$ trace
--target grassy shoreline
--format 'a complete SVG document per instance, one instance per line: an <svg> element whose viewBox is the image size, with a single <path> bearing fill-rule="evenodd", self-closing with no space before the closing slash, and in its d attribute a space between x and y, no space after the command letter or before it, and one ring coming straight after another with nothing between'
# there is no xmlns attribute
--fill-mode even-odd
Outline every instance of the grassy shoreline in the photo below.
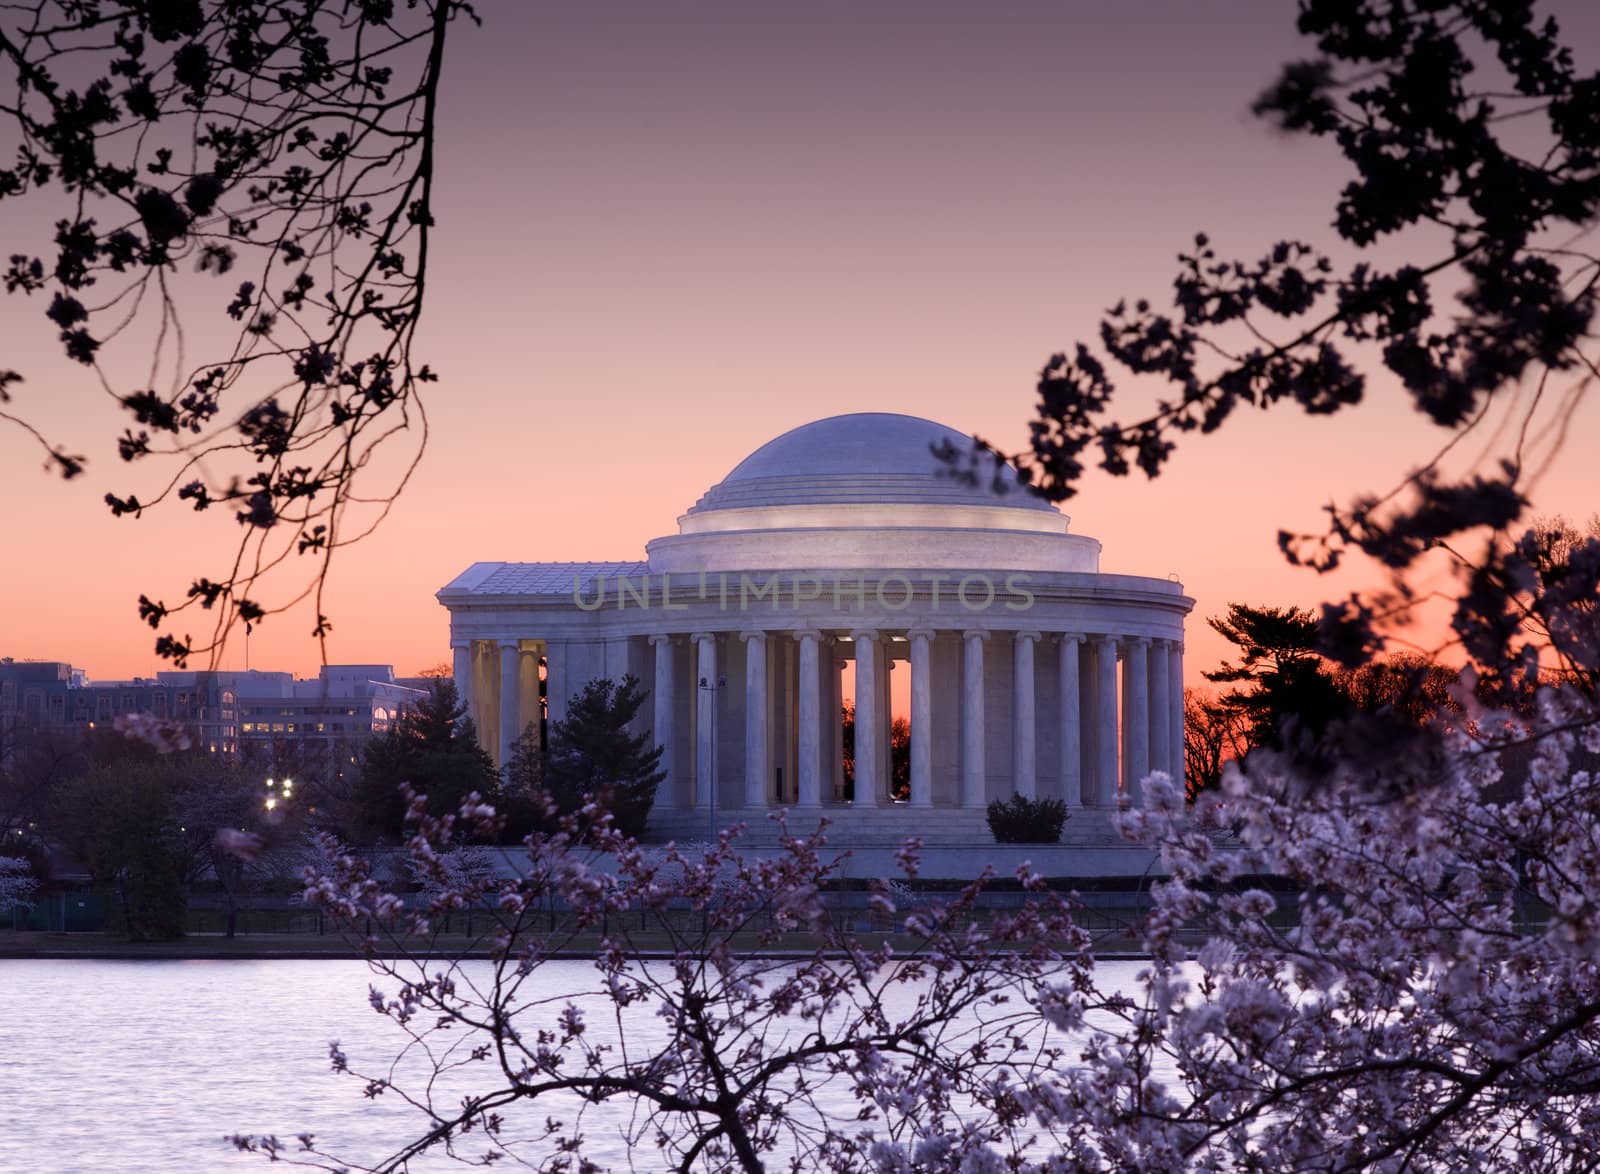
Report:
<svg viewBox="0 0 1600 1174"><path fill-rule="evenodd" d="M212 960L361 960L364 956L360 944L333 934L261 934L228 938L221 934L193 934L170 942L130 942L95 933L71 933L36 931L0 932L0 964L12 960L156 960L179 961ZM460 934L441 936L412 948L415 954L451 958L488 958L488 949L483 937ZM600 947L600 934L568 939L563 948L550 952L552 959L592 959ZM650 935L634 934L634 952L643 957L672 957L672 944L664 934L658 944L649 940ZM773 957L811 957L815 950L798 941L793 948L763 948L752 938L748 949ZM1144 957L1132 941L1110 942L1096 956L1107 960ZM900 950L908 953L915 947L912 939L894 934L889 940ZM869 949L883 940L879 934L863 933L859 938ZM395 957L400 951L380 950L380 956Z"/></svg>

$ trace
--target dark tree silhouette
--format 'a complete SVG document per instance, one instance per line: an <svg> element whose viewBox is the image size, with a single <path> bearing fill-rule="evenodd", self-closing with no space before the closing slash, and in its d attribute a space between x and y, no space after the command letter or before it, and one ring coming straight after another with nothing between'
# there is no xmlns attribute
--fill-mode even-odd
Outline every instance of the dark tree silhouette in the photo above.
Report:
<svg viewBox="0 0 1600 1174"><path fill-rule="evenodd" d="M889 732L890 769L889 794L892 799L904 801L910 798L910 723L906 717L898 717L891 720ZM843 756L843 775L844 799L854 800L855 776L855 710L853 702L845 702L841 709Z"/></svg>
<svg viewBox="0 0 1600 1174"><path fill-rule="evenodd" d="M1558 677L1576 686L1592 699L1600 697L1600 591L1596 590L1597 569L1600 565L1600 514L1592 516L1581 529L1562 517L1537 519L1516 549L1527 572L1512 600L1513 613L1521 616L1523 629L1534 633L1533 645L1550 650Z"/></svg>
<svg viewBox="0 0 1600 1174"><path fill-rule="evenodd" d="M242 525L234 552L194 580L182 602L141 595L140 614L159 634L157 652L178 662L219 649L230 630L314 595L318 638L329 630L321 599L332 554L375 526L419 457L426 430L418 390L434 373L413 359L412 342L424 301L433 211L435 118L448 28L472 8L459 0L354 0L342 4L273 0L37 0L7 6L0 18L0 82L11 95L0 107L15 138L0 173L0 199L50 198L60 210L51 243L10 242L6 292L37 298L69 357L95 369L103 387L128 413L130 426L118 443L123 461L162 466L149 488L105 495L113 514L132 517L163 503L232 510ZM231 348L197 357L183 349L193 284L185 268L225 283L214 308L236 324ZM33 433L63 477L82 474L85 460L52 443L27 423L20 372L0 369L0 417ZM379 447L415 428L415 456L386 487L361 474ZM260 579L292 556L310 556L318 568L310 587L269 600ZM122 373L103 363L109 341L152 336L156 347ZM214 613L199 638L172 626L174 615L195 607Z"/></svg>
<svg viewBox="0 0 1600 1174"><path fill-rule="evenodd" d="M170 773L163 764L128 760L94 767L67 786L59 796L54 829L71 853L82 861L94 884L114 897L111 926L134 941L175 939L184 936L187 909L178 827L171 791Z"/></svg>
<svg viewBox="0 0 1600 1174"><path fill-rule="evenodd" d="M530 722L512 744L510 758L505 769L504 787L507 792L528 795L542 789L544 785L544 753L541 722Z"/></svg>
<svg viewBox="0 0 1600 1174"><path fill-rule="evenodd" d="M841 745L842 751L842 793L841 798L845 801L852 801L854 797L855 775L855 709L853 701L846 701L841 705L840 718L842 725Z"/></svg>
<svg viewBox="0 0 1600 1174"><path fill-rule="evenodd" d="M199 748L165 755L122 738L87 738L78 770L52 793L39 821L41 834L84 865L95 884L114 897L112 927L134 940L161 940L184 936L189 889L212 872L222 883L231 908L240 876L226 871L230 856L218 851L218 832L248 833L253 844L272 831L263 821L261 778L235 764L220 763Z"/></svg>
<svg viewBox="0 0 1600 1174"><path fill-rule="evenodd" d="M611 812L615 828L627 836L641 835L659 783L667 776L658 766L663 752L650 733L632 733L629 729L646 697L635 677L627 674L618 683L604 677L592 680L570 701L566 718L552 724L544 768L544 788L563 816L578 813L592 801Z"/></svg>
<svg viewBox="0 0 1600 1174"><path fill-rule="evenodd" d="M1209 681L1242 685L1221 697L1221 704L1241 716L1248 745L1281 748L1303 731L1319 737L1331 722L1349 713L1349 701L1339 690L1318 652L1318 623L1310 612L1296 608L1254 607L1233 602L1224 618L1211 617L1207 623L1239 650L1239 660L1203 674Z"/></svg>
<svg viewBox="0 0 1600 1174"><path fill-rule="evenodd" d="M1480 553L1460 553L1465 579L1454 618L1455 634L1492 682L1535 674L1537 646L1512 603L1530 564L1512 529L1524 515L1528 485L1574 409L1597 374L1592 330L1600 259L1586 241L1600 204L1600 73L1580 73L1554 19L1540 19L1527 1L1301 0L1298 28L1316 41L1317 56L1285 65L1253 107L1285 133L1329 139L1354 171L1335 202L1334 226L1349 255L1335 258L1302 241L1279 241L1253 261L1222 257L1203 232L1180 258L1171 311L1142 299L1113 305L1100 325L1099 347L1083 344L1050 358L1041 372L1026 473L1054 501L1073 496L1091 460L1113 475L1160 473L1185 434L1218 430L1240 408L1294 404L1316 417L1360 403L1369 387L1362 363L1370 353L1444 438L1439 448L1392 489L1331 507L1323 535L1280 533L1279 544L1291 562L1328 570L1353 548L1393 571L1389 591L1324 607L1320 646L1346 664L1359 663L1383 647L1378 621L1415 601L1403 573L1422 553L1441 542L1469 540ZM1491 463L1452 481L1441 472L1440 458L1479 427L1507 438ZM1155 409L1130 420L1109 415L1140 385L1159 389ZM1599 541L1585 555L1566 588L1593 593L1600 582ZM956 470L976 481L988 456L980 450Z"/></svg>
<svg viewBox="0 0 1600 1174"><path fill-rule="evenodd" d="M910 722L906 717L897 717L892 720L889 733L890 747L890 798L904 801L910 798Z"/></svg>
<svg viewBox="0 0 1600 1174"><path fill-rule="evenodd" d="M29 838L49 807L53 796L62 786L85 769L88 761L87 741L79 731L39 726L21 719L13 723L0 721L0 836L15 836L21 839ZM8 847L15 845L16 840L7 840Z"/></svg>
<svg viewBox="0 0 1600 1174"><path fill-rule="evenodd" d="M1397 721L1420 727L1457 709L1450 690L1461 680L1458 671L1416 654L1399 654L1352 668L1339 668L1334 673L1335 686L1346 696L1357 711L1374 715L1389 714Z"/></svg>
<svg viewBox="0 0 1600 1174"><path fill-rule="evenodd" d="M557 830L560 825L559 815L545 792L545 751L541 720L528 724L512 745L510 758L503 771L501 799L498 809L505 819L500 838L507 843L519 841L532 832Z"/></svg>
<svg viewBox="0 0 1600 1174"><path fill-rule="evenodd" d="M492 759L479 745L473 724L460 701L453 680L447 678L432 680L428 693L415 708L402 714L389 730L371 739L363 752L357 796L364 832L370 837L398 839L403 831L406 803L399 786L403 783L428 796L430 810L437 813L455 809L473 791L490 800L499 797L498 775Z"/></svg>
<svg viewBox="0 0 1600 1174"><path fill-rule="evenodd" d="M1192 801L1202 792L1216 789L1221 782L1223 769L1227 762L1242 758L1250 748L1247 726L1243 715L1230 706L1194 688L1186 688L1184 692L1184 759L1186 798Z"/></svg>
<svg viewBox="0 0 1600 1174"><path fill-rule="evenodd" d="M1246 763L1251 752L1264 749L1288 755L1306 778L1318 777L1338 763L1349 765L1389 756L1388 773L1398 773L1397 759L1409 756L1431 766L1440 728L1439 719L1459 710L1451 691L1460 681L1460 672L1416 654L1383 657L1348 669L1327 659L1319 644L1319 624L1305 609L1261 607L1232 603L1224 617L1210 617L1207 623L1240 651L1237 658L1203 674L1208 680L1236 686L1214 699L1185 691L1185 748L1189 799L1219 783L1227 761Z"/></svg>

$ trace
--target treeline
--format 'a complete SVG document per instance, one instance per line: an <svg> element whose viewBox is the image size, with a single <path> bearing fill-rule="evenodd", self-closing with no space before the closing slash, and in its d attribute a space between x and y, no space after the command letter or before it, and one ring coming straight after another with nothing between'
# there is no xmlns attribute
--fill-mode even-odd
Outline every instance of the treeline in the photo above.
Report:
<svg viewBox="0 0 1600 1174"><path fill-rule="evenodd" d="M1239 650L1233 659L1202 675L1209 681L1232 687L1218 693L1185 690L1185 774L1189 797L1219 785L1225 765L1261 749L1288 755L1313 775L1337 762L1369 757L1387 745L1407 740L1459 708L1451 690L1460 683L1459 671L1420 655L1404 654L1347 668L1336 664L1320 651L1318 618L1300 608L1257 607L1234 602L1224 616L1208 618L1208 624Z"/></svg>
<svg viewBox="0 0 1600 1174"><path fill-rule="evenodd" d="M1427 742L1413 735L1460 718L1459 699L1466 696L1532 716L1536 707L1536 684L1563 685L1592 700L1600 695L1600 671L1594 668L1600 645L1600 597L1593 588L1600 545L1600 514L1580 525L1559 516L1539 519L1511 549L1509 562L1472 571L1471 606L1458 606L1451 628L1463 655L1479 664L1467 689L1457 670L1428 657L1412 654L1375 658L1362 649L1331 649L1319 618L1302 609L1230 604L1226 614L1207 621L1237 649L1235 658L1203 676L1229 688L1219 693L1185 690L1185 770L1190 797L1220 781L1224 765L1261 749L1291 755L1312 778L1339 762L1352 769L1381 766L1394 771L1391 750L1427 759ZM1504 644L1512 652L1513 665L1502 664L1486 650ZM1502 756L1508 768L1517 769L1521 756L1514 751Z"/></svg>
<svg viewBox="0 0 1600 1174"><path fill-rule="evenodd" d="M525 730L507 771L496 771L449 679L436 680L420 704L370 739L326 742L287 741L247 748L237 759L211 755L165 727L145 737L109 729L11 728L0 743L0 857L25 859L34 878L48 889L58 874L87 873L91 886L108 898L111 931L136 940L165 940L183 935L190 893L208 889L223 902L230 935L240 898L250 892L295 890L305 864L317 862L311 832L329 832L352 846L371 848L399 844L406 834L402 782L426 796L432 813L450 812L475 791L505 814L498 840L512 844L534 831L584 830L596 808L584 808L592 797L630 834L642 831L662 773L651 735L629 732L646 696L631 678L593 681L573 700L565 721Z"/></svg>

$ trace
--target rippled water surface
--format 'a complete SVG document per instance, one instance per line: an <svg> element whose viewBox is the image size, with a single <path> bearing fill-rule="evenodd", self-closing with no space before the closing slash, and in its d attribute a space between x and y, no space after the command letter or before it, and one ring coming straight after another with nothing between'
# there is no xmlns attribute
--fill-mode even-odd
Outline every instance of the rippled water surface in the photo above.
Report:
<svg viewBox="0 0 1600 1174"><path fill-rule="evenodd" d="M354 1066L370 1069L399 1050L396 1029L366 1005L372 974L361 961L295 960L134 961L4 960L0 973L0 1172L155 1174L285 1168L233 1150L223 1139L230 1133L275 1133L286 1139L308 1130L350 1159L374 1163L416 1134L419 1117L389 1097L366 1101L357 1081L330 1073L326 1042L337 1038ZM654 1153L629 1154L622 1140L597 1120L583 1130L596 1145L590 1156L619 1168L655 1169ZM542 992L554 996L589 988L595 972L586 962L551 963L540 975ZM1108 986L1131 981L1138 963L1105 963L1101 977ZM662 1030L648 1012L627 1025L630 1039Z"/></svg>

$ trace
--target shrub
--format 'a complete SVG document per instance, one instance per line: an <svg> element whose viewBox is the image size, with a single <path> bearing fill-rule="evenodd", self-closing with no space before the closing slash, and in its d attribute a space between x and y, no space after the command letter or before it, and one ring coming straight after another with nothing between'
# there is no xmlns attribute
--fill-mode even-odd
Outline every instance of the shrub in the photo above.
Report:
<svg viewBox="0 0 1600 1174"><path fill-rule="evenodd" d="M1005 801L995 800L988 805L987 822L996 841L1002 843L1059 843L1064 823L1068 817L1065 804L1059 799L1033 799L1017 794Z"/></svg>

